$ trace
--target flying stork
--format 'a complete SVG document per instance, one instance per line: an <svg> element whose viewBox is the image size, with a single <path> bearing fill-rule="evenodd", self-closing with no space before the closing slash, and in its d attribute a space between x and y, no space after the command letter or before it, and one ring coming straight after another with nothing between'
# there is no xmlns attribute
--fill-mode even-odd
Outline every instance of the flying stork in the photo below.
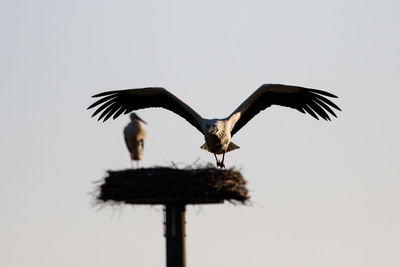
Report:
<svg viewBox="0 0 400 267"><path fill-rule="evenodd" d="M228 117L220 119L206 119L201 116L188 105L164 88L160 87L153 87L108 91L94 95L95 98L99 97L101 98L88 107L88 109L99 106L92 115L92 117L102 112L98 119L105 121L111 117L116 118L122 114L126 114L136 110L154 107L160 107L171 111L182 117L203 134L205 138L205 143L200 147L214 154L216 161L217 167L224 168L224 163L225 153L240 148L230 140L242 127L261 111L273 105L278 105L293 108L303 113L307 113L316 119L320 117L325 120L330 120L328 113L335 117L337 116L332 109L341 110L338 106L327 98L336 98L338 97L325 91L296 86L277 84L265 84L261 86L233 111ZM222 160L217 159L217 154L222 154Z"/></svg>

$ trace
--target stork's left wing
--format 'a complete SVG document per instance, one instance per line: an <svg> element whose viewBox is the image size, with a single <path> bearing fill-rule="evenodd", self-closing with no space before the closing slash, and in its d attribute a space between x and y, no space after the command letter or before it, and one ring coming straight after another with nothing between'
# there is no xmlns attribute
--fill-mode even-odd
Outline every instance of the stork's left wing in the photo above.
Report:
<svg viewBox="0 0 400 267"><path fill-rule="evenodd" d="M261 111L273 105L280 105L296 109L303 113L307 113L319 120L318 116L326 120L330 120L328 113L335 117L337 116L332 109L333 108L340 111L341 109L326 97L338 98L337 96L321 90L311 89L302 87L276 84L264 84L259 88L242 103L230 116L239 113L240 117L231 131L232 136L238 131L250 120Z"/></svg>

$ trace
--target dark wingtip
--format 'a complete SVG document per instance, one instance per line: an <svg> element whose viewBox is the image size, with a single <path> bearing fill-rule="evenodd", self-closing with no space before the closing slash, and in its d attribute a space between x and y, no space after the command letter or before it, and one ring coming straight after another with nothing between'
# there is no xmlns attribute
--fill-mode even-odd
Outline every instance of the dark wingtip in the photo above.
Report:
<svg viewBox="0 0 400 267"><path fill-rule="evenodd" d="M92 98L104 96L114 94L119 92L123 90L114 90L112 91L108 91L96 94L92 96Z"/></svg>
<svg viewBox="0 0 400 267"><path fill-rule="evenodd" d="M94 104L91 104L88 108L87 106L87 110L88 110L94 107L95 106L96 106L95 102Z"/></svg>
<svg viewBox="0 0 400 267"><path fill-rule="evenodd" d="M322 90L314 89L308 89L309 91L322 95L334 98L338 98L337 96L333 94Z"/></svg>

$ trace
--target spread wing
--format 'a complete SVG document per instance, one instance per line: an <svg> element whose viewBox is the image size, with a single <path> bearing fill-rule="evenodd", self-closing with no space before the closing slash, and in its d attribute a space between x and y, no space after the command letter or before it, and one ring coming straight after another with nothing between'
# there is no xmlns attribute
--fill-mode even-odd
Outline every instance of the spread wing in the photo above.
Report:
<svg viewBox="0 0 400 267"><path fill-rule="evenodd" d="M232 136L237 132L250 120L261 111L273 105L277 105L289 107L297 110L303 113L307 113L317 119L320 117L326 120L330 120L328 113L335 117L337 116L332 109L333 108L340 111L341 109L326 97L337 98L337 96L321 90L311 89L302 87L276 84L264 84L259 88L242 103L230 116L239 113L240 117L231 131Z"/></svg>
<svg viewBox="0 0 400 267"><path fill-rule="evenodd" d="M143 88L122 90L109 91L94 95L95 98L99 97L101 98L88 107L88 109L98 106L92 116L92 117L102 112L98 119L105 121L111 117L116 118L122 114L126 114L139 109L157 107L169 110L177 114L186 120L201 132L203 133L201 123L202 117L189 106L164 88L156 87L151 87L147 88Z"/></svg>

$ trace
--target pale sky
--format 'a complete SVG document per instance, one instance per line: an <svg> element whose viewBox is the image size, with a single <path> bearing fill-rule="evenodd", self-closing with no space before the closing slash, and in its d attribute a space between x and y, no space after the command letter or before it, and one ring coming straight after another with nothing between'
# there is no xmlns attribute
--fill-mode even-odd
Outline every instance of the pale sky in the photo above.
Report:
<svg viewBox="0 0 400 267"><path fill-rule="evenodd" d="M336 102L344 111L329 123L287 108L272 107L256 116L232 140L242 148L226 155L226 167L237 167L248 181L252 204L245 206L228 204L187 207L187 266L318 267L400 267L400 188L399 145L400 24L400 1L394 1L124 1L18 1L2 0L0 4L0 87L2 123L0 160L2 168L0 183L0 266L14 267L31 266L49 267L78 266L165 266L162 207L135 206L96 208L92 206L95 182L105 176L105 171L130 168L129 157L123 141L122 130L129 120L128 115L105 123L91 119L86 107L92 103L91 95L108 90L162 85L190 105L204 117L226 117L262 83L282 83L326 90L339 96ZM163 109L145 109L137 113L148 122L143 167L179 165L183 167L197 161L215 164L213 155L200 149L204 141L200 133L179 116Z"/></svg>

